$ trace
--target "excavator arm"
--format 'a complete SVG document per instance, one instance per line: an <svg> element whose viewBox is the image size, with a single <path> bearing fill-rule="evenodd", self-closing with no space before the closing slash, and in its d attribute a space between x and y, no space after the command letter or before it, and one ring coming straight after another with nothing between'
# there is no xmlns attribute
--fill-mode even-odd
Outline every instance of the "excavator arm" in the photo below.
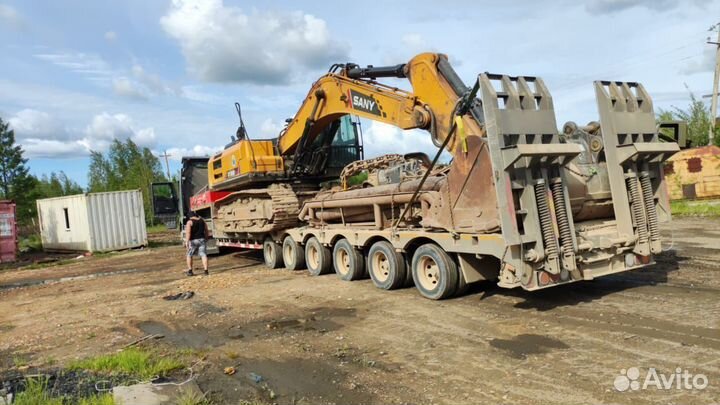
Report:
<svg viewBox="0 0 720 405"><path fill-rule="evenodd" d="M454 118L457 114L458 101L470 91L450 66L445 54L424 53L416 56L406 64L390 66L362 68L354 64L336 65L340 72L331 72L315 82L297 113L279 139L278 146L280 154L287 155L309 143L333 121L344 115L351 114L392 125L402 129L420 128L429 130L434 144L440 147L450 133ZM460 119L467 134L481 136L482 111L477 101L473 99L469 115ZM375 82L380 77L408 78L414 91L408 92ZM452 139L446 147L452 154L459 139Z"/></svg>
<svg viewBox="0 0 720 405"><path fill-rule="evenodd" d="M323 129L342 116L350 114L396 126L402 129L425 128L430 124L430 113L422 104L420 100L411 93L370 81L356 80L341 74L329 73L315 82L297 113L278 140L278 148L281 155L287 155L295 152L297 148L312 142Z"/></svg>

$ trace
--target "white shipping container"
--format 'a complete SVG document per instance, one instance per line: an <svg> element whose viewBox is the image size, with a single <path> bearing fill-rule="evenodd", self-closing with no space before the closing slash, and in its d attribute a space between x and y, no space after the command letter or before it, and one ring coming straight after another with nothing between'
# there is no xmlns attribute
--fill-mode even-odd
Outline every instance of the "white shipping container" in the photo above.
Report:
<svg viewBox="0 0 720 405"><path fill-rule="evenodd" d="M38 200L37 206L42 244L44 250L101 252L143 246L147 246L147 234L142 195L139 189L124 191L82 194Z"/></svg>

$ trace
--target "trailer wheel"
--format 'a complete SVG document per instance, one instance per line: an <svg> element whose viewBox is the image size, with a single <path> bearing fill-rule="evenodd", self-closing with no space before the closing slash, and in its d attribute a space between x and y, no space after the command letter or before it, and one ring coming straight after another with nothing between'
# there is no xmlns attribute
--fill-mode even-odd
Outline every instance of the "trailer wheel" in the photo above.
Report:
<svg viewBox="0 0 720 405"><path fill-rule="evenodd" d="M346 239L340 239L335 245L333 251L333 263L335 271L339 278L346 281L351 281L361 279L365 274L365 266L364 257L361 252L354 248L354 246Z"/></svg>
<svg viewBox="0 0 720 405"><path fill-rule="evenodd" d="M282 254L284 263L286 268L290 270L299 270L305 268L305 254L303 248L296 242L295 242L291 236L287 236L283 241L282 250Z"/></svg>
<svg viewBox="0 0 720 405"><path fill-rule="evenodd" d="M434 244L429 243L419 247L415 252L412 261L412 275L416 287L423 296L430 299L437 300L448 298L452 296L457 291L459 274L457 266L450 256L441 248Z"/></svg>
<svg viewBox="0 0 720 405"><path fill-rule="evenodd" d="M282 252L280 245L272 239L269 238L264 241L263 246L263 253L265 264L268 268L274 269L282 267L283 263Z"/></svg>
<svg viewBox="0 0 720 405"><path fill-rule="evenodd" d="M396 252L392 244L386 241L379 241L372 245L368 253L367 264L367 270L374 284L379 288L387 290L397 289L404 286L407 272L403 255Z"/></svg>
<svg viewBox="0 0 720 405"><path fill-rule="evenodd" d="M311 275L316 276L329 273L332 267L332 254L329 248L322 245L316 237L311 237L305 245L305 258L308 271Z"/></svg>

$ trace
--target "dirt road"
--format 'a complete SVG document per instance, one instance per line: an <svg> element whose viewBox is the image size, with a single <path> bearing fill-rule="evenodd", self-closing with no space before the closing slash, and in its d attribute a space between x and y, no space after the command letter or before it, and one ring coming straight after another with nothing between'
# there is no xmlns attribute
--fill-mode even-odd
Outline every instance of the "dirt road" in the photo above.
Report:
<svg viewBox="0 0 720 405"><path fill-rule="evenodd" d="M491 284L476 285L467 296L438 303L421 298L413 288L390 292L375 289L370 280L344 282L332 275L313 278L302 272L265 269L257 257L241 254L227 255L211 260L211 276L181 277L183 249L171 246L135 251L107 258L78 259L77 263L46 269L1 271L0 276L0 368L13 368L13 358L21 357L38 366L114 351L141 336L152 333L164 334L163 344L205 350L209 353L198 380L201 388L214 392L224 403L235 404L242 400L285 403L515 403L536 404L559 403L620 404L681 403L708 404L720 402L720 220L676 219L664 234L673 236L674 244L652 268L533 293L501 289ZM704 374L709 385L703 389L670 388L642 387L650 368L666 380L677 373ZM613 386L621 371L639 367L639 389L620 392ZM192 290L196 295L188 301L164 301L162 295ZM250 372L261 376L277 397L272 400L248 376ZM236 375L223 375L223 366L237 366Z"/></svg>

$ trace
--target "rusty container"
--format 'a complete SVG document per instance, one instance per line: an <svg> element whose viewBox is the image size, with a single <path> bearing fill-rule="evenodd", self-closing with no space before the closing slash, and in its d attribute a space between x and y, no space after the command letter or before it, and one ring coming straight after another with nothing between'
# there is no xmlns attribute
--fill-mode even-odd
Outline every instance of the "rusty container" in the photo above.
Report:
<svg viewBox="0 0 720 405"><path fill-rule="evenodd" d="M0 200L0 263L11 262L15 261L17 256L17 238L16 205L13 201L7 200Z"/></svg>

